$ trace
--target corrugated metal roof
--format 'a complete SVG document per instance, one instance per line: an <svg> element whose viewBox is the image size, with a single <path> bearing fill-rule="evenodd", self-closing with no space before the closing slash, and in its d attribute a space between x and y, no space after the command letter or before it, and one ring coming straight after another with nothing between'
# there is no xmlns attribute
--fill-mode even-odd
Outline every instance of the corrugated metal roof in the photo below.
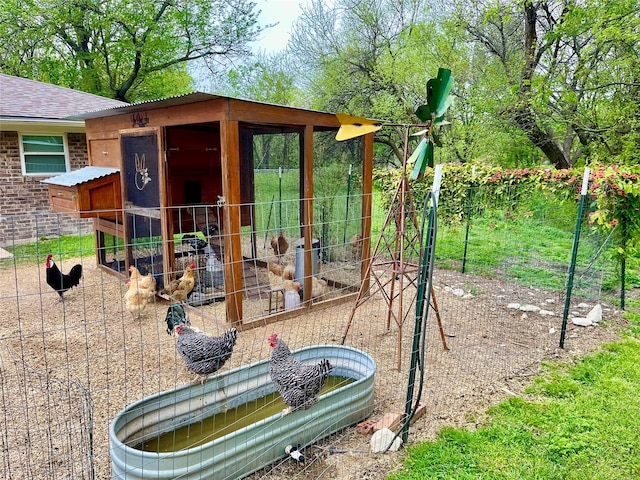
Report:
<svg viewBox="0 0 640 480"><path fill-rule="evenodd" d="M160 108L183 105L218 99L228 99L257 104L276 106L296 110L312 112L330 115L330 113L322 111L306 109L299 107L294 107L240 98L207 93L197 91L190 93L184 94L161 99L138 102L101 110L96 110L68 117L69 120L82 119L90 119L110 116L136 112L143 110L147 107Z"/></svg>
<svg viewBox="0 0 640 480"><path fill-rule="evenodd" d="M87 166L80 169L57 176L42 180L42 183L45 183L69 187L78 185L119 172L119 169L115 168L91 166Z"/></svg>

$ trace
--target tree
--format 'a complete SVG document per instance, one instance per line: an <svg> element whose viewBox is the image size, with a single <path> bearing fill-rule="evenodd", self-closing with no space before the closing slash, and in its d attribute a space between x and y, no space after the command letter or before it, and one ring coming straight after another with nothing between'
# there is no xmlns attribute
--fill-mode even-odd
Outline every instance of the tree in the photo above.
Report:
<svg viewBox="0 0 640 480"><path fill-rule="evenodd" d="M302 15L294 25L289 50L299 62L300 77L311 99L313 108L381 119L393 122L418 122L413 112L425 99L427 78L438 69L432 57L423 57L416 63L412 31L424 20L428 4L427 0L338 0L330 6L319 0L313 0L303 11ZM376 142L390 148L378 152L378 159L388 152L387 160L397 164L403 157L403 133L386 128L376 133Z"/></svg>
<svg viewBox="0 0 640 480"><path fill-rule="evenodd" d="M48 82L125 101L143 100L184 93L189 90L190 79L186 67L189 62L202 61L214 72L223 62L248 55L248 44L255 39L263 28L258 25L255 3L249 0L143 0L135 2L116 0L5 0L0 6L0 38L4 39L0 53L0 72Z"/></svg>
<svg viewBox="0 0 640 480"><path fill-rule="evenodd" d="M494 94L500 106L495 112L522 131L534 145L541 149L552 164L558 168L568 168L580 160L587 161L595 155L619 155L633 143L637 148L638 130L638 60L637 45L640 40L638 25L639 4L633 0L617 2L564 0L560 1L528 0L523 2L491 2L477 1L460 3L458 18L474 42L486 52L500 66ZM626 113L620 101L629 102ZM482 70L486 63L474 67Z"/></svg>

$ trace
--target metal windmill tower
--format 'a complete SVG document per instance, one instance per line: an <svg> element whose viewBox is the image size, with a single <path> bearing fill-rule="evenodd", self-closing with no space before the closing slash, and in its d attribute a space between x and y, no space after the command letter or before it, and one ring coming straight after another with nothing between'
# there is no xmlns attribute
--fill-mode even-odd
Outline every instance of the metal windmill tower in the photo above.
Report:
<svg viewBox="0 0 640 480"><path fill-rule="evenodd" d="M416 179L423 173L427 165L433 167L433 157L434 145L439 143L434 134L434 127L444 124L444 114L451 103L449 93L453 84L450 70L440 69L437 78L431 79L427 84L427 104L418 108L416 114L422 123L401 125L378 122L367 119L342 115L338 115L342 127L335 139L343 140L375 131L385 126L399 126L404 128L404 145L400 179L381 229L381 232L370 257L365 278L370 278L372 282L362 282L342 337L342 344L344 344L357 309L376 293L381 292L387 305L386 322L386 330L390 331L392 318L398 329L397 352L397 369L401 370L402 346L402 328L416 299L419 260L422 256L420 249L421 227L411 192L407 170L408 164L413 163L414 167L410 177ZM447 349L445 338L433 290L431 294L432 306L436 313L443 346ZM410 135L424 137L410 156L408 154ZM405 298L405 293L409 288L413 295ZM411 135L411 129L421 129ZM407 300L410 308L404 308Z"/></svg>

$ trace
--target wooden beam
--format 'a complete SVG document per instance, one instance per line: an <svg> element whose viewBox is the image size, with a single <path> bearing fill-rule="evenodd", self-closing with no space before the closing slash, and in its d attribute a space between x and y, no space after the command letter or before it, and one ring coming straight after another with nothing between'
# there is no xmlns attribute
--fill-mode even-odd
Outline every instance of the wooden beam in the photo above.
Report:
<svg viewBox="0 0 640 480"><path fill-rule="evenodd" d="M303 304L307 304L311 301L312 285L312 274L313 270L312 259L313 219L313 164L314 160L313 155L314 138L312 125L306 125L304 133L304 143L303 157L304 161L303 176L303 227L304 247L303 300Z"/></svg>
<svg viewBox="0 0 640 480"><path fill-rule="evenodd" d="M361 219L362 243L361 266L361 281L363 285L363 291L368 291L369 287L370 279L367 273L371 259L371 245L372 203L373 154L374 134L370 133L363 137L363 145L362 156L363 160L362 179L362 206Z"/></svg>
<svg viewBox="0 0 640 480"><path fill-rule="evenodd" d="M242 308L242 281L243 261L241 249L241 216L240 205L241 201L240 172L239 137L239 125L237 121L220 121L221 155L222 189L224 199L223 212L223 233L225 280L226 306L227 322L233 324L241 322L243 313Z"/></svg>
<svg viewBox="0 0 640 480"><path fill-rule="evenodd" d="M302 306L294 309L280 312L260 318L244 321L237 329L244 331L273 324L287 319L299 317L303 320L305 312L317 311L345 303L354 301L357 297L357 293L351 293L349 294L319 302L313 303L309 302L306 306Z"/></svg>

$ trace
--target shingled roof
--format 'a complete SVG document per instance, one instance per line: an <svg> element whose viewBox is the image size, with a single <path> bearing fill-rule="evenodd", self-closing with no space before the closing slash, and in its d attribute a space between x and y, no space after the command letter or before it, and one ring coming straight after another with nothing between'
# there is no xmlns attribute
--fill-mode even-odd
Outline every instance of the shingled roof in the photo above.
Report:
<svg viewBox="0 0 640 480"><path fill-rule="evenodd" d="M35 119L62 120L70 116L92 111L107 109L127 105L126 103L96 95L54 85L0 73L0 119Z"/></svg>

